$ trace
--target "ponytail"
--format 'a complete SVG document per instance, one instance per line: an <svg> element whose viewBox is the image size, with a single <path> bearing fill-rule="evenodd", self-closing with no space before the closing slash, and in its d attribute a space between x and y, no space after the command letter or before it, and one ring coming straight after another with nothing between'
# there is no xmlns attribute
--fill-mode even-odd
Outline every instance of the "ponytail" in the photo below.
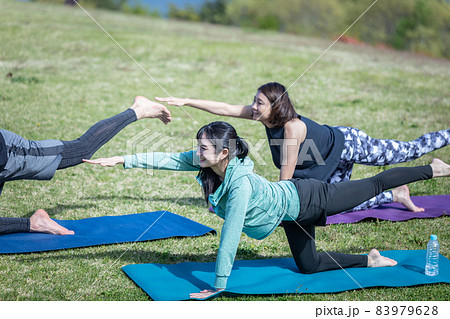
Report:
<svg viewBox="0 0 450 319"><path fill-rule="evenodd" d="M248 143L245 140L238 136L236 140L236 157L237 157L242 160L248 155L249 149Z"/></svg>

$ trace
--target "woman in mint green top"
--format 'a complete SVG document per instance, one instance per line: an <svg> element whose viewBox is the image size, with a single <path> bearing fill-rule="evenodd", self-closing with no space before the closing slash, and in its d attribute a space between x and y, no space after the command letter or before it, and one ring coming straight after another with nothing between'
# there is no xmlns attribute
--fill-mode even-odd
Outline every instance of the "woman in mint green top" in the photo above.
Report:
<svg viewBox="0 0 450 319"><path fill-rule="evenodd" d="M191 298L205 298L225 288L233 266L235 256L242 232L253 238L260 240L270 235L282 221L292 253L299 270L303 273L310 273L327 270L352 267L373 267L394 266L396 262L381 255L375 248L367 255L355 255L335 253L316 253L314 237L314 225L325 225L326 217L352 207L387 189L422 179L450 175L450 166L439 160L434 160L429 166L393 168L368 179L331 184L311 179L295 179L276 182L270 182L253 172L253 162L247 157L248 149L246 142L239 137L233 127L225 122L215 122L202 127L197 134L198 145L197 152L192 151L181 153L156 153L139 154L85 161L103 166L112 166L123 163L125 169L134 168L157 169L199 172L197 178L201 185L206 199L212 206L216 214L224 220L216 263L216 271L215 290L206 290L191 294Z"/></svg>

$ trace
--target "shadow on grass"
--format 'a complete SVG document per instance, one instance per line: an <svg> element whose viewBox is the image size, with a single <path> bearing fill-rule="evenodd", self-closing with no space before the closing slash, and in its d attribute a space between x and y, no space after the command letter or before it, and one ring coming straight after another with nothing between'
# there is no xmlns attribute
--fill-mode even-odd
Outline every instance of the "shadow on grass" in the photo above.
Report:
<svg viewBox="0 0 450 319"><path fill-rule="evenodd" d="M74 259L85 260L92 259L97 264L99 259L105 260L105 264L112 265L111 262L117 263L117 268L127 264L155 263L166 264L172 264L186 262L216 262L217 253L179 253L163 252L151 250L142 250L141 246L138 248L128 247L132 245L130 242L129 246L114 247L113 245L96 246L100 249L109 249L106 251L98 251L86 252L93 247L78 248L55 251L51 251L39 253L31 253L23 254L16 259L20 262L29 262L31 257L34 262L49 260L61 262ZM262 255L255 252L244 249L237 249L236 260L270 259L277 258L287 258L292 257L289 255L279 255L273 256Z"/></svg>
<svg viewBox="0 0 450 319"><path fill-rule="evenodd" d="M66 211L69 210L84 209L89 208L94 206L91 204L73 204L67 205L63 204L59 204L52 208L49 208L45 207L41 209L43 209L47 212L49 216L53 216ZM37 210L31 210L33 211L29 211L29 213L22 217L29 217Z"/></svg>
<svg viewBox="0 0 450 319"><path fill-rule="evenodd" d="M203 199L199 197L144 197L124 195L116 196L109 196L102 195L98 196L94 196L82 198L84 200L94 200L92 201L101 200L105 200L109 201L113 200L132 201L167 202L171 204L176 203L182 205L191 205L202 208L207 208Z"/></svg>
<svg viewBox="0 0 450 319"><path fill-rule="evenodd" d="M179 253L163 252L151 250L151 247L133 247L134 243L123 243L115 247L116 244L105 245L90 247L83 247L38 253L31 253L23 255L28 256L33 255L33 261L50 259L59 261L78 259L82 260L91 259L96 260L101 259L117 261L121 264L126 263L130 263L134 264L141 263L154 263L171 264L185 262L215 262L217 255L216 253ZM238 248L236 255L236 260L272 259L281 258L290 258L293 256L289 253L280 253L271 255L261 254L253 250L244 248ZM339 250L338 253L361 254L366 254L371 250L352 247L348 247L347 249ZM157 243L168 239L161 239L148 242L140 242L140 245L144 243L150 246L153 242ZM108 251L98 251L86 252L86 250L93 250L100 249ZM29 260L29 257L19 258L18 259L24 261Z"/></svg>

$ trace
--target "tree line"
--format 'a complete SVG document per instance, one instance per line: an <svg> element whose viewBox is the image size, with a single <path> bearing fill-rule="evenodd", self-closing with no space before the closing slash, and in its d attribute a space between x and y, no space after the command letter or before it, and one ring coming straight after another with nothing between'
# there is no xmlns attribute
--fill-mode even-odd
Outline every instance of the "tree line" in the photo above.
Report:
<svg viewBox="0 0 450 319"><path fill-rule="evenodd" d="M216 24L232 25L247 28L267 30L333 39L343 33L375 0L219 0L206 0L201 7L186 6L182 8L170 3L168 18L174 19L206 22ZM397 49L423 53L436 57L450 58L450 3L445 0L378 0L367 12L345 35L357 40L375 45L382 44ZM100 8L123 11L131 13L155 16L159 16L159 13L144 6L137 1L133 1L133 6L129 5L127 0L79 0L79 4ZM73 3L73 0L33 0L44 1Z"/></svg>
<svg viewBox="0 0 450 319"><path fill-rule="evenodd" d="M375 0L226 0L207 0L200 9L189 7L182 9L171 6L169 17L177 19L181 19L238 26L246 28L264 29L316 37L335 38L343 33ZM423 53L436 57L450 58L450 2L443 0L378 0L366 13L346 34L360 41L366 42L374 45L381 44L397 49Z"/></svg>

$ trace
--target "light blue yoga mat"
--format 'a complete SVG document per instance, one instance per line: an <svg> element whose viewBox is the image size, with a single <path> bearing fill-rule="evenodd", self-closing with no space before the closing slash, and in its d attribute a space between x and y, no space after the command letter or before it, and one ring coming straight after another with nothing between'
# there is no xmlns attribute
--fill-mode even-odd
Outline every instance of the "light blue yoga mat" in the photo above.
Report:
<svg viewBox="0 0 450 319"><path fill-rule="evenodd" d="M63 236L40 233L17 233L4 235L0 236L0 254L37 252L72 248L140 241L147 241L172 237L199 236L209 233L217 233L214 229L198 223L182 216L166 211L157 211L153 212L116 216L108 216L98 217L76 220L54 220L64 227L75 232L75 235L67 235Z"/></svg>
<svg viewBox="0 0 450 319"><path fill-rule="evenodd" d="M398 264L393 267L371 268L353 268L329 271L312 274L300 274L292 258L235 261L231 275L228 280L227 289L213 296L224 295L232 296L243 295L309 293L331 293L370 287L398 287L437 283L450 283L450 260L441 255L439 261L439 276L429 277L424 274L426 251L421 249L416 251L387 251L381 252L382 255L396 260ZM122 267L123 271L154 300L188 300L190 293L213 288L215 277L214 269L215 263L204 263L189 262L170 265L160 264L141 264L129 265Z"/></svg>

